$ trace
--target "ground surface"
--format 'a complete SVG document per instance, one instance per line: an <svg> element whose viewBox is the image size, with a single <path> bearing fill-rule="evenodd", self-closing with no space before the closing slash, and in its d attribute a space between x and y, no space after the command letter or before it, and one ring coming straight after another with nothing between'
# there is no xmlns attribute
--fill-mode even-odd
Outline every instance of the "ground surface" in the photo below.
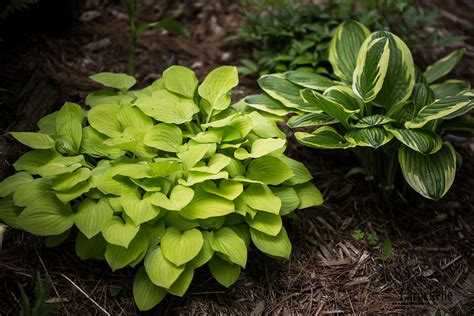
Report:
<svg viewBox="0 0 474 316"><path fill-rule="evenodd" d="M408 314L434 313L437 309L466 315L474 313L474 205L473 201L474 175L473 144L467 141L455 144L464 161L451 190L439 203L424 200L407 187L389 197L383 197L360 176L345 177L346 173L358 164L350 153L334 151L316 151L300 147L291 139L288 154L306 163L315 177L315 182L325 195L326 202L323 206L301 212L297 220L286 222L293 245L293 254L288 262L274 261L251 248L247 268L237 283L227 290L219 286L205 269L196 274L194 282L184 298L168 296L151 314L314 314L386 313ZM40 89L47 92L38 107L58 107L66 100L81 103L86 94L96 86L86 77L100 71L126 71L128 38L127 19L120 2L93 0L81 4L73 21L54 28L54 32L47 28L34 31L20 27L15 36L5 34L0 52L1 87L15 87L21 92L22 83L37 80L49 83ZM72 239L55 248L46 248L41 239L22 232L8 230L4 238L0 264L0 315L16 314L19 299L18 282L30 295L33 289L37 271L53 285L49 300L61 302L54 314L101 314L101 308L113 315L128 315L137 313L131 294L131 270L124 269L112 274L105 263L92 261L82 262L76 258ZM211 69L223 64L234 64L249 51L244 45L221 41L243 22L239 7L230 1L163 1L158 6L152 1L143 1L138 8L140 19L148 21L163 17L164 13L182 6L181 20L186 23L192 35L189 40L172 37L155 30L147 31L138 43L138 80L140 85L151 83L169 64L177 63L194 68L201 78ZM473 81L473 29L464 27L472 16L461 10L450 10L462 2L430 2L426 5L435 6L446 16L445 24L455 30L463 30L468 37L466 58L456 70L456 75ZM1 124L2 132L7 132L15 122L21 122L21 94L14 105L15 89L9 88L2 97ZM380 260L381 246L370 247L365 240L357 241L351 235L355 229L376 233L382 241L389 237L393 249L391 257L385 261ZM4 146L0 154L3 176L12 170L8 167L25 148L18 147L8 151L13 142L3 135ZM426 65L444 54L441 50L417 53L419 63ZM257 89L252 79L241 79L242 84L236 94L243 95Z"/></svg>

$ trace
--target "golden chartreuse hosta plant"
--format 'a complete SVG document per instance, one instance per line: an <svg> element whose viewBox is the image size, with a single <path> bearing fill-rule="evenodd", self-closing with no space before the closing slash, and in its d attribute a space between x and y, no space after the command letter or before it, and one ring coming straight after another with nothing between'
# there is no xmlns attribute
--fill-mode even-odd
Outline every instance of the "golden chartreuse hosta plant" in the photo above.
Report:
<svg viewBox="0 0 474 316"><path fill-rule="evenodd" d="M367 179L376 180L384 189L393 190L396 174L400 168L407 183L423 197L439 200L452 186L457 166L458 156L452 145L443 139L444 134L460 132L472 136L473 128L472 116L466 115L474 106L474 95L468 83L460 80L449 80L439 83L435 82L450 72L462 56L463 50L455 51L429 67L423 72L415 66L409 49L401 39L390 32L380 31L372 33L363 25L354 21L348 21L341 24L336 30L329 49L329 57L334 75L326 77L310 72L293 71L262 76L258 81L265 94L247 97L246 103L256 109L282 116L295 112L287 124L292 128L312 128L313 132L297 131L294 136L303 145L323 149L351 149L360 159Z"/></svg>
<svg viewBox="0 0 474 316"><path fill-rule="evenodd" d="M251 241L260 251L273 258L286 259L290 256L291 244L281 218L290 215L296 210L322 204L321 192L311 182L312 176L303 164L284 155L286 140L272 116L239 111L239 105L231 106L230 90L238 84L237 68L228 66L215 69L200 84L193 71L184 67L173 66L164 72L162 78L142 90L130 90L135 84L134 78L124 74L99 73L90 78L106 87L102 90L91 93L86 97L87 111L73 103L67 103L58 111L44 117L38 122L39 132L12 132L12 136L32 149L12 164L17 172L0 183L0 219L8 225L46 238L48 244L57 244L74 233L76 253L82 259L106 260L113 271L129 266L138 268L133 284L134 297L139 310L150 310L168 294L183 296L192 281L195 270L206 264L217 281L227 287L234 283L247 262L247 250Z"/></svg>

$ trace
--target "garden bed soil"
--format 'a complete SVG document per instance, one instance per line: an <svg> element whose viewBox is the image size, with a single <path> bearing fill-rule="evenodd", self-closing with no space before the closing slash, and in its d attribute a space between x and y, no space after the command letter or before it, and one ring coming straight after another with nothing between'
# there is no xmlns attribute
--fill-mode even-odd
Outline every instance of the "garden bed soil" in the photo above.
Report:
<svg viewBox="0 0 474 316"><path fill-rule="evenodd" d="M247 267L236 284L227 289L219 285L204 267L200 270L184 298L169 296L149 314L312 314L354 314L367 313L424 314L442 310L457 314L474 314L474 208L472 192L474 185L474 145L471 140L454 144L464 161L449 193L438 202L423 199L406 186L389 196L384 196L359 175L347 177L347 172L358 165L353 155L342 151L318 151L302 147L291 138L287 154L308 165L326 199L325 205L300 212L298 218L286 222L293 245L293 253L289 261L274 261L251 247ZM86 78L92 74L102 71L126 72L128 38L127 17L120 2L90 0L81 4L73 19L54 31L19 28L4 34L0 52L0 88L7 89L0 99L2 105L0 127L4 135L0 138L1 178L12 172L11 165L25 150L5 134L12 130L34 130L37 119L68 101L83 103L84 97L98 86ZM104 262L80 261L75 254L73 237L54 249L45 247L40 238L8 228L4 235L0 266L0 315L16 314L19 307L19 284L32 296L37 272L52 286L47 300L58 304L53 315L93 314L129 315L138 313L131 294L132 269L123 269L113 273ZM176 38L158 30L146 31L138 42L137 76L140 87L150 83L169 65L176 63L193 68L201 79L211 69L224 64L237 64L238 59L248 55L249 49L241 44L222 41L243 21L241 9L233 1L163 1L159 4L143 0L138 7L139 19L150 21L164 17L166 12L182 7L181 19L191 32L191 39ZM464 59L456 69L455 76L473 81L472 29L466 29L468 50ZM381 241L376 247L355 239L352 234L355 229L377 234ZM235 97L258 91L253 78L242 78ZM451 10L447 3L429 1L433 5L466 21L472 20L472 15ZM393 251L387 260L381 261L382 243L386 238L391 241ZM434 55L418 54L419 62L426 65L447 52L436 51ZM444 22L453 30L460 31L460 24L452 16ZM28 119L24 119L26 105L36 110L27 110Z"/></svg>

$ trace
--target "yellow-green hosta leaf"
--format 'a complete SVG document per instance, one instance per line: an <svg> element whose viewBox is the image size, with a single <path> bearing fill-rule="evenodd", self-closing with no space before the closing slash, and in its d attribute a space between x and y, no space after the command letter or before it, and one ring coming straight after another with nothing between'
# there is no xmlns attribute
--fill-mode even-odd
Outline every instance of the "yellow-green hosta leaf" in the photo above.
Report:
<svg viewBox="0 0 474 316"><path fill-rule="evenodd" d="M330 87L336 84L335 82L321 75L312 72L306 71L301 71L295 70L297 71L289 71L284 73L286 79L289 81L302 87L316 90L320 91L324 91Z"/></svg>
<svg viewBox="0 0 474 316"><path fill-rule="evenodd" d="M155 163L149 163L150 173L153 178L160 177L166 177L174 173L180 172L182 171L182 167L181 166L177 160L162 160L156 161L155 159Z"/></svg>
<svg viewBox="0 0 474 316"><path fill-rule="evenodd" d="M254 229L264 233L271 236L276 236L281 231L282 227L282 220L280 215L273 214L265 212L258 212L252 219L248 214L245 218L246 222Z"/></svg>
<svg viewBox="0 0 474 316"><path fill-rule="evenodd" d="M124 155L125 151L121 150L121 149L114 146L110 146L103 143L108 137L98 132L90 126L88 126L83 128L82 133L83 137L82 138L80 152L89 155L96 158L106 157L110 159L114 159Z"/></svg>
<svg viewBox="0 0 474 316"><path fill-rule="evenodd" d="M272 188L272 192L281 200L281 208L279 214L282 216L287 215L291 213L298 208L300 204L300 200L297 193L295 189L291 187L281 186L283 187L278 187Z"/></svg>
<svg viewBox="0 0 474 316"><path fill-rule="evenodd" d="M161 122L173 124L180 124L191 121L194 114L198 113L199 109L192 99L186 98L165 90L157 90L152 93L151 96L143 95L138 96L135 103L145 114Z"/></svg>
<svg viewBox="0 0 474 316"><path fill-rule="evenodd" d="M89 168L80 168L75 171L71 173L67 173L59 176L55 179L51 188L52 189L57 191L61 191L70 189L81 182L86 181L89 177L91 173Z"/></svg>
<svg viewBox="0 0 474 316"><path fill-rule="evenodd" d="M394 121L395 120L391 118L383 115L377 114L375 115L367 116L360 119L357 123L353 125L353 127L358 128L368 128L370 127L384 125L390 123Z"/></svg>
<svg viewBox="0 0 474 316"><path fill-rule="evenodd" d="M452 146L448 143L444 143L441 149L435 153L430 155L424 155L405 146L401 146L398 151L398 158L405 179L410 186L417 192L426 198L437 200L445 195L454 181L456 169L456 153Z"/></svg>
<svg viewBox="0 0 474 316"><path fill-rule="evenodd" d="M298 132L295 133L295 136L298 142L306 146L315 148L328 149L342 149L349 148L355 146L350 143L343 137L333 128L329 126L324 126L317 129L312 133Z"/></svg>
<svg viewBox="0 0 474 316"><path fill-rule="evenodd" d="M134 265L143 258L146 253L148 249L149 242L146 236L143 232L139 232L133 239L130 243L129 247L127 248L120 246L111 244L107 244L105 252L105 258L108 264L113 271L126 267L128 265Z"/></svg>
<svg viewBox="0 0 474 316"><path fill-rule="evenodd" d="M1 182L0 183L0 198L6 197L14 192L18 186L25 183L29 183L33 181L33 177L29 174L26 172L18 172L11 176L6 178Z"/></svg>
<svg viewBox="0 0 474 316"><path fill-rule="evenodd" d="M271 236L261 232L253 228L250 229L251 240L259 250L273 258L280 259L288 259L291 253L292 246L286 231L284 227L282 227L279 233L275 236Z"/></svg>
<svg viewBox="0 0 474 316"><path fill-rule="evenodd" d="M470 83L466 81L458 80L448 80L444 82L439 84L435 84L430 86L434 93L436 99L443 99L443 98L460 94L470 89Z"/></svg>
<svg viewBox="0 0 474 316"><path fill-rule="evenodd" d="M136 81L133 77L126 74L120 73L103 72L99 73L93 75L88 78L107 87L109 87L124 91L126 91L135 85Z"/></svg>
<svg viewBox="0 0 474 316"><path fill-rule="evenodd" d="M69 189L62 191L56 191L55 193L58 199L65 204L77 198L83 194L88 192L93 186L92 182L87 181L86 182L82 182Z"/></svg>
<svg viewBox="0 0 474 316"><path fill-rule="evenodd" d="M148 276L153 283L158 286L162 287L166 289L170 288L183 272L186 266L177 267L163 256L162 249L158 247L148 251L144 261L144 266L146 270Z"/></svg>
<svg viewBox="0 0 474 316"><path fill-rule="evenodd" d="M173 227L168 227L165 233L161 240L161 248L165 258L177 266L181 266L190 261L198 255L203 245L203 237L200 231L194 228L185 232L181 232L177 229Z"/></svg>
<svg viewBox="0 0 474 316"><path fill-rule="evenodd" d="M165 88L170 91L191 99L193 98L196 89L198 84L198 80L195 75L193 71L185 67L175 65L170 67L163 72L163 77L162 77Z"/></svg>
<svg viewBox="0 0 474 316"><path fill-rule="evenodd" d="M149 165L144 163L132 163L122 162L124 163L119 163L110 168L106 171L107 175L113 177L119 175L128 177L133 178L151 178Z"/></svg>
<svg viewBox="0 0 474 316"><path fill-rule="evenodd" d="M57 157L61 157L58 153L52 150L35 150L24 153L13 165L16 171L25 171L31 174L38 168L46 164L50 161Z"/></svg>
<svg viewBox="0 0 474 316"><path fill-rule="evenodd" d="M195 193L194 197L190 204L185 207L181 210L179 214L185 218L193 220L194 219L205 219L211 217L223 216L234 212L235 210L234 203L222 197L197 189Z"/></svg>
<svg viewBox="0 0 474 316"><path fill-rule="evenodd" d="M90 110L87 115L87 119L90 125L96 130L101 133L110 137L119 137L121 134L124 128L120 122L116 114L120 110L120 106L115 104L103 104L95 107Z"/></svg>
<svg viewBox="0 0 474 316"><path fill-rule="evenodd" d="M194 268L198 268L202 266L208 262L212 257L214 253L214 251L211 246L211 239L214 238L213 233L214 232L202 231L201 232L203 236L203 245L200 251L197 256L193 258L190 263L186 265L191 266Z"/></svg>
<svg viewBox="0 0 474 316"><path fill-rule="evenodd" d="M464 94L447 97L443 99L437 100L432 103L425 106L416 114L414 118L410 121L405 122L405 128L421 128L429 122L437 119L446 117L454 113L463 109L472 107L474 100L474 94L470 92L465 92Z"/></svg>
<svg viewBox="0 0 474 316"><path fill-rule="evenodd" d="M279 214L281 206L281 200L276 196L273 193L266 185L258 184L250 184L241 195L241 200L246 204L253 209L271 213L275 214Z"/></svg>
<svg viewBox="0 0 474 316"><path fill-rule="evenodd" d="M241 268L238 264L230 263L222 259L218 255L214 255L212 259L208 262L209 269L213 277L222 285L228 288L238 280L240 274Z"/></svg>
<svg viewBox="0 0 474 316"><path fill-rule="evenodd" d="M77 154L79 150L81 144L82 136L82 123L84 119L84 111L78 104L66 102L61 108L58 113L56 117L56 134L65 136L69 143L67 144L62 144L67 148L71 148L70 151L66 150L68 154Z"/></svg>
<svg viewBox="0 0 474 316"><path fill-rule="evenodd" d="M197 166L190 169L192 171L199 172L203 172L207 173L216 174L229 165L231 158L226 156L226 155L218 153L212 155L208 162L207 166Z"/></svg>
<svg viewBox="0 0 474 316"><path fill-rule="evenodd" d="M321 193L317 187L312 183L308 182L309 183L300 184L293 186L296 192L300 201L298 209L302 209L310 207L315 206L321 205L324 201L323 197Z"/></svg>
<svg viewBox="0 0 474 316"><path fill-rule="evenodd" d="M189 266L188 265L178 278L167 291L171 294L176 296L183 297L190 285L192 281L194 274L194 268Z"/></svg>
<svg viewBox="0 0 474 316"><path fill-rule="evenodd" d="M134 224L132 221L127 219L123 220L117 216L113 216L104 226L102 230L102 234L104 238L108 243L126 248L128 248L129 244L138 233L140 228Z"/></svg>
<svg viewBox="0 0 474 316"><path fill-rule="evenodd" d="M381 126L375 126L371 127L357 129L352 129L344 136L346 140L354 146L370 147L375 148L382 146L390 141L393 137L392 133L388 131Z"/></svg>
<svg viewBox="0 0 474 316"><path fill-rule="evenodd" d="M220 144L223 136L224 132L219 130L210 130L208 131L200 132L195 136L191 138L194 141L198 143L213 143Z"/></svg>
<svg viewBox="0 0 474 316"><path fill-rule="evenodd" d="M287 108L283 103L265 94L255 95L249 96L244 99L245 104L249 106L258 110L263 111L275 115L281 116L285 116L290 113L293 112L291 108Z"/></svg>
<svg viewBox="0 0 474 316"><path fill-rule="evenodd" d="M164 151L169 152L179 152L181 147L183 137L181 129L175 125L166 123L162 123L154 126L149 130L146 133L144 137L144 144L151 147Z"/></svg>
<svg viewBox="0 0 474 316"><path fill-rule="evenodd" d="M225 128L224 129L224 133L222 141L225 142L244 139L250 132L253 128L253 124L251 119L245 116L240 116L242 117L237 117L232 120L229 125ZM238 134L237 138L234 137L226 134L226 128L232 128L234 130L238 132Z"/></svg>
<svg viewBox="0 0 474 316"><path fill-rule="evenodd" d="M410 51L406 44L397 36L389 32L381 31L383 32L376 32L371 35L371 39L382 38L386 38L388 41L388 48L389 54L386 74L383 80L383 85L373 101L374 104L381 106L388 110L395 108L406 101L411 95L415 82L415 68L412 56Z"/></svg>
<svg viewBox="0 0 474 316"><path fill-rule="evenodd" d="M281 155L277 157L282 161L287 164L287 166L291 169L294 174L295 175L285 182L285 184L289 185L293 185L307 182L313 179L313 178L311 174L304 164L288 157L284 155Z"/></svg>
<svg viewBox="0 0 474 316"><path fill-rule="evenodd" d="M320 125L329 125L334 124L338 122L338 120L324 113L308 113L304 114L292 116L288 121L287 124L290 128L307 127L315 126Z"/></svg>
<svg viewBox="0 0 474 316"><path fill-rule="evenodd" d="M134 301L140 311L146 311L151 309L161 302L165 297L167 293L164 289L153 284L147 275L146 271L142 266L137 272L134 279L133 284L133 293Z"/></svg>
<svg viewBox="0 0 474 316"><path fill-rule="evenodd" d="M231 100L229 92L233 88L238 85L238 75L237 68L233 66L222 66L211 71L205 78L199 87L198 92L201 97L209 103L211 109L220 110L225 110L230 104Z"/></svg>
<svg viewBox="0 0 474 316"><path fill-rule="evenodd" d="M449 54L441 59L435 62L433 65L429 66L423 74L427 81L429 83L433 82L442 77L448 74L453 69L463 56L465 49L463 48Z"/></svg>
<svg viewBox="0 0 474 316"><path fill-rule="evenodd" d="M84 164L84 157L81 155L77 156L65 157L61 156L54 158L43 165L31 171L25 170L33 174L37 174L43 177L53 176L67 173L72 172L80 167Z"/></svg>
<svg viewBox="0 0 474 316"><path fill-rule="evenodd" d="M211 241L211 246L214 251L220 253L226 261L236 264L244 268L246 264L247 260L247 247L245 242L243 238L232 229L228 227L225 227L220 229L214 233L214 237Z"/></svg>
<svg viewBox="0 0 474 316"><path fill-rule="evenodd" d="M201 184L201 189L207 192L224 198L229 200L233 200L237 198L243 191L243 184L235 181L229 180L222 180L218 187L214 181L206 181Z"/></svg>
<svg viewBox="0 0 474 316"><path fill-rule="evenodd" d="M387 73L390 55L389 47L390 47L388 37L377 37L369 36L364 41L359 51L355 68L352 79L353 84L352 86L353 90L363 101L367 103L375 99L382 87L385 77Z"/></svg>
<svg viewBox="0 0 474 316"><path fill-rule="evenodd" d="M332 99L313 90L303 90L302 94L305 100L312 104L317 105L323 112L336 119L347 128L349 127L348 120L361 110L354 110L350 109Z"/></svg>
<svg viewBox="0 0 474 316"><path fill-rule="evenodd" d="M186 151L176 154L181 159L184 171L186 172L196 165L200 161L208 154L213 154L217 147L215 144L198 144L191 147Z"/></svg>
<svg viewBox="0 0 474 316"><path fill-rule="evenodd" d="M89 239L80 232L79 232L76 238L75 246L75 250L78 257L82 260L92 259L103 260L106 258L104 256L105 252L107 243L104 239L100 234L93 237Z"/></svg>
<svg viewBox="0 0 474 316"><path fill-rule="evenodd" d="M13 194L14 202L16 206L24 207L35 204L36 200L46 196L53 197L53 193L50 189L52 184L51 179L45 178L38 178L31 181L22 183L17 185L15 189Z"/></svg>
<svg viewBox="0 0 474 316"><path fill-rule="evenodd" d="M86 105L88 105L92 108L99 105L106 104L118 104L116 105L126 104L130 105L133 101L133 97L128 94L120 94L116 91L104 90L100 90L89 93L86 97L85 101Z"/></svg>
<svg viewBox="0 0 474 316"><path fill-rule="evenodd" d="M274 185L280 184L289 179L295 175L292 171L284 162L279 159L275 157L269 156L263 156L263 157L252 160L248 166L247 170L246 175L249 179L259 181L265 184Z"/></svg>
<svg viewBox="0 0 474 316"><path fill-rule="evenodd" d="M250 158L258 158L269 154L282 148L286 145L286 140L279 138L260 138L253 142L250 153L243 148L238 148L234 153L235 158L240 160L244 160Z"/></svg>
<svg viewBox="0 0 474 316"><path fill-rule="evenodd" d="M48 114L43 117L38 121L37 125L39 129L39 133L48 134L48 135L52 135L56 134L56 118L59 112L60 111L55 111L55 112Z"/></svg>
<svg viewBox="0 0 474 316"><path fill-rule="evenodd" d="M23 229L33 234L41 236L54 235L59 235L71 228L74 223L74 215L71 209L70 205L65 205L56 199L48 196L44 196L35 200L34 203L29 204L19 215L17 223Z"/></svg>
<svg viewBox="0 0 474 316"><path fill-rule="evenodd" d="M10 132L11 135L17 140L23 144L31 148L36 149L51 149L55 147L55 142L53 138L46 134L31 132Z"/></svg>
<svg viewBox="0 0 474 316"><path fill-rule="evenodd" d="M142 112L139 108L132 106L128 104L123 104L119 106L119 110L116 114L119 121L123 128L130 127L146 127L151 128L153 125L153 120Z"/></svg>
<svg viewBox="0 0 474 316"><path fill-rule="evenodd" d="M186 231L200 226L198 220L190 220L183 217L177 212L167 212L163 218L165 222L167 227L174 227L180 230L181 231Z"/></svg>
<svg viewBox="0 0 474 316"><path fill-rule="evenodd" d="M269 75L265 75L259 78L258 81L259 86L271 97L279 101L286 107L288 107L287 113L297 111L296 110L313 113L321 113L321 109L316 104L310 103L306 103L301 96L299 91L304 88L287 80L283 74L271 74Z"/></svg>
<svg viewBox="0 0 474 316"><path fill-rule="evenodd" d="M90 199L84 199L79 205L77 213L75 215L75 223L79 230L89 239L100 233L105 224L109 222L113 215L113 210L110 205L107 199L100 199L99 201L95 201Z"/></svg>
<svg viewBox="0 0 474 316"><path fill-rule="evenodd" d="M419 152L423 154L432 154L436 152L441 149L442 145L442 140L440 136L436 133L430 130L424 129L397 129L386 126L384 127L396 137L400 142L414 150Z"/></svg>
<svg viewBox="0 0 474 316"><path fill-rule="evenodd" d="M277 127L276 121L280 121L281 119L280 117L274 118L268 118L268 113L263 115L256 111L253 111L245 115L250 118L252 122L253 127L252 132L259 136L263 138L272 138L276 137L284 139L287 136Z"/></svg>
<svg viewBox="0 0 474 316"><path fill-rule="evenodd" d="M213 173L195 171L191 171L188 176L187 180L181 179L178 180L178 183L185 186L192 186L196 184L201 183L205 181L210 180L228 179L229 177L228 173L226 171L222 171L215 174Z"/></svg>
<svg viewBox="0 0 474 316"><path fill-rule="evenodd" d="M137 157L152 158L156 156L156 149L145 145L144 142L144 138L149 128L145 127L126 127L122 133L118 136L113 138L107 139L104 144L117 147L124 150L134 153Z"/></svg>
<svg viewBox="0 0 474 316"><path fill-rule="evenodd" d="M131 196L125 195L120 197L120 203L128 217L132 220L134 224L138 226L143 223L147 222L157 217L160 213L160 208L152 204L150 198L145 198L141 199L136 196Z"/></svg>
<svg viewBox="0 0 474 316"><path fill-rule="evenodd" d="M335 75L345 81L352 82L353 74L356 67L357 57L360 48L365 39L369 36L370 32L365 26L360 23L350 20L352 21L346 21L340 24L336 29L331 41L329 49L329 60L334 70Z"/></svg>
<svg viewBox="0 0 474 316"><path fill-rule="evenodd" d="M231 162L229 164L225 169L225 171L227 171L231 177L242 176L245 174L245 167L241 161L234 158L231 158Z"/></svg>
<svg viewBox="0 0 474 316"><path fill-rule="evenodd" d="M164 193L160 192L156 192L151 194L147 196L147 200L152 204L168 210L174 211L178 211L188 205L192 200L194 196L194 190L188 187L181 185L177 185L173 187L173 188L168 198Z"/></svg>
<svg viewBox="0 0 474 316"><path fill-rule="evenodd" d="M9 196L2 198L0 198L0 218L4 223L13 228L21 229L21 228L18 224L18 217L23 209L19 207L14 204L13 196Z"/></svg>

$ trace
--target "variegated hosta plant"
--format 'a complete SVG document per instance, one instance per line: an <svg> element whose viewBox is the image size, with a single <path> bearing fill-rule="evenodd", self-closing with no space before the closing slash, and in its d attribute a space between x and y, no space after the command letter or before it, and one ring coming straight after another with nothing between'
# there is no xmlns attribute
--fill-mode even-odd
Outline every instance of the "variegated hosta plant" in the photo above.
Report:
<svg viewBox="0 0 474 316"><path fill-rule="evenodd" d="M13 163L17 173L0 183L0 219L9 225L46 238L47 243L56 244L77 230L76 251L81 259L105 259L113 271L129 266L139 268L133 284L134 298L140 310L150 310L169 293L182 297L190 284L196 269L206 264L217 281L227 287L234 283L247 262L247 251L250 241L260 250L273 258L287 259L291 251L291 244L281 219L297 210L322 203L322 195L311 182L312 176L304 165L284 155L286 140L273 118L256 112L244 114L231 104L230 90L238 84L236 67L225 66L212 71L200 85L193 71L177 65L164 71L162 78L142 90L129 91L135 83L135 78L123 74L101 73L90 78L108 88L89 94L86 100L91 109L85 111L77 104L67 103L58 111L40 119L38 132L21 132L11 133L14 138L33 149Z"/></svg>
<svg viewBox="0 0 474 316"><path fill-rule="evenodd" d="M436 62L422 73L414 64L410 51L400 38L389 32L381 31L370 33L366 27L355 21L347 21L337 28L331 42L329 56L334 72L331 79L311 72L290 72L266 75L259 79L259 84L266 94L246 97L246 103L254 108L281 116L291 113L297 114L288 121L290 128L305 127L314 127L313 133L295 132L296 139L305 146L324 149L352 149L362 161L367 178L378 180L385 189L393 189L394 179L399 165L407 182L413 189L426 198L439 199L447 192L453 182L456 170L457 154L449 142L443 142L442 138L445 133L461 132L473 134L472 118L463 115L473 108L474 95L467 82L452 79L441 83L434 82L449 73L462 56L463 50L456 51Z"/></svg>

